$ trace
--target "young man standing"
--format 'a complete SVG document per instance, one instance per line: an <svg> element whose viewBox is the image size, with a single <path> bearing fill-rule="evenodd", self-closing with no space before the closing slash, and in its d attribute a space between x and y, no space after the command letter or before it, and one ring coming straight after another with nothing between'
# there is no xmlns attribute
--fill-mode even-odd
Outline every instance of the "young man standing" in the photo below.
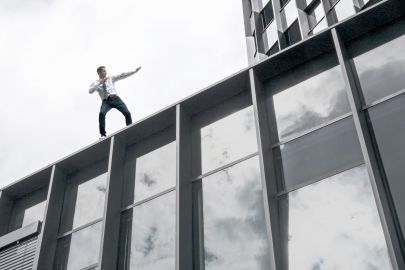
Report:
<svg viewBox="0 0 405 270"><path fill-rule="evenodd" d="M128 72L113 76L107 76L107 72L105 66L101 66L96 69L100 79L91 84L89 91L90 95L91 94L96 91L98 92L102 101L99 116L99 130L102 138L106 138L105 123L105 117L108 111L112 108L119 110L125 117L126 125L130 125L132 122L131 114L125 104L120 98L117 94L114 83L117 81L124 79L138 72L142 67L138 67L135 71Z"/></svg>

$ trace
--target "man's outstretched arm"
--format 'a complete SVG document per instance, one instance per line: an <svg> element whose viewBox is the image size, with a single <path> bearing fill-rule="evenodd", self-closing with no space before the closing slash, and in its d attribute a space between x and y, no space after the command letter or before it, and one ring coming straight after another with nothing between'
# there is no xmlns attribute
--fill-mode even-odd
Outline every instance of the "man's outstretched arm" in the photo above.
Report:
<svg viewBox="0 0 405 270"><path fill-rule="evenodd" d="M136 70L128 72L122 73L118 75L112 76L112 79L114 82L117 81L124 79L138 72L141 68L141 66L139 66Z"/></svg>

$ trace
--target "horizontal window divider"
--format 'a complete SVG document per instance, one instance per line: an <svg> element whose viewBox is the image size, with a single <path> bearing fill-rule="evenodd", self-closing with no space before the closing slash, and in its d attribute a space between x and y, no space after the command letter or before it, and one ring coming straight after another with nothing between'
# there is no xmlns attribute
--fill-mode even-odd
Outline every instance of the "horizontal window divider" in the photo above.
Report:
<svg viewBox="0 0 405 270"><path fill-rule="evenodd" d="M213 170L196 177L192 179L192 182L194 182L202 179L216 173L226 169L235 165L239 163L247 160L259 154L257 153L259 152L255 152L253 153L248 155L244 157L234 161L230 163L217 168Z"/></svg>
<svg viewBox="0 0 405 270"><path fill-rule="evenodd" d="M279 197L286 195L289 193L297 190L307 186L321 181L330 177L334 176L338 174L365 164L364 159L360 161L356 162L344 167L332 171L315 178L306 181L294 187L289 190L278 192L276 196Z"/></svg>
<svg viewBox="0 0 405 270"><path fill-rule="evenodd" d="M288 1L281 7L280 8L280 15L282 13L285 8L291 1L296 1L294 0L290 0Z"/></svg>
<svg viewBox="0 0 405 270"><path fill-rule="evenodd" d="M389 95L380 99L370 103L362 107L362 110L366 110L379 104L383 103L392 99L396 97L404 94L405 93L405 89L403 89L395 93Z"/></svg>
<svg viewBox="0 0 405 270"><path fill-rule="evenodd" d="M82 270L89 270L95 268L93 267L98 267L99 263L95 263L95 264L79 269Z"/></svg>
<svg viewBox="0 0 405 270"><path fill-rule="evenodd" d="M78 227L72 230L66 232L57 236L57 238L58 240L67 236L83 229L91 226L99 222L103 221L103 218L100 218L84 225Z"/></svg>
<svg viewBox="0 0 405 270"><path fill-rule="evenodd" d="M172 188L167 189L149 197L132 204L129 205L125 207L121 208L120 212L124 212L142 204L157 198L173 191L176 190L176 187L172 187Z"/></svg>
<svg viewBox="0 0 405 270"><path fill-rule="evenodd" d="M322 21L326 18L325 17L324 15L316 24L315 26L311 28L309 32L312 32L320 23Z"/></svg>
<svg viewBox="0 0 405 270"><path fill-rule="evenodd" d="M339 121L349 117L353 115L352 114L351 112L345 114L331 120L327 122L310 129L296 135L289 138L276 143L271 147L274 148L275 148L300 138L304 136L314 132L320 129L335 123Z"/></svg>
<svg viewBox="0 0 405 270"><path fill-rule="evenodd" d="M275 16L266 26L263 30L262 32L262 36L266 31L268 27L269 29L270 24L272 24L275 20ZM277 31L279 30L277 29L276 29Z"/></svg>
<svg viewBox="0 0 405 270"><path fill-rule="evenodd" d="M340 0L338 1L332 5L328 11L327 10L328 13L335 8L335 6L342 0Z"/></svg>

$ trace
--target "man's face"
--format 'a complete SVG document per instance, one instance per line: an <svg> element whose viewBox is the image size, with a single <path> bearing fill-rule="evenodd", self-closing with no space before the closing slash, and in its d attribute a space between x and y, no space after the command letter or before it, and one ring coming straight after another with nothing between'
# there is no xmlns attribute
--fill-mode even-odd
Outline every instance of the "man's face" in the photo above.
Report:
<svg viewBox="0 0 405 270"><path fill-rule="evenodd" d="M99 74L100 79L104 79L105 78L107 73L105 68L100 69L98 72L98 76Z"/></svg>

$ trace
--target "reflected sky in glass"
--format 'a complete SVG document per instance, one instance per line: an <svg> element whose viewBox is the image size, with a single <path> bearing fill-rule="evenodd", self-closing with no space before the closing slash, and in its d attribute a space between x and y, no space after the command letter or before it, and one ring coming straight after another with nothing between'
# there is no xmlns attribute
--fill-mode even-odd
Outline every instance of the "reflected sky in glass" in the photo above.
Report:
<svg viewBox="0 0 405 270"><path fill-rule="evenodd" d="M74 217L73 224L73 228L79 227L97 219L103 217L104 211L105 195L106 191L107 179L107 173L105 173L92 179L78 185L77 190L77 196Z"/></svg>
<svg viewBox="0 0 405 270"><path fill-rule="evenodd" d="M276 158L278 175L283 181L283 187L279 190L290 190L309 181L319 179L332 172L347 169L357 163L362 162L363 157L352 117L344 119L280 146L280 150L276 151Z"/></svg>
<svg viewBox="0 0 405 270"><path fill-rule="evenodd" d="M298 13L296 4L295 0L290 0L281 12L281 16L284 16L285 18L286 25L284 26L284 30L288 28L298 17Z"/></svg>
<svg viewBox="0 0 405 270"><path fill-rule="evenodd" d="M22 226L23 227L32 223L36 221L43 221L44 217L45 209L46 205L46 201L44 201L42 202L37 204L26 209L24 213L24 216Z"/></svg>
<svg viewBox="0 0 405 270"><path fill-rule="evenodd" d="M274 106L277 124L279 139L282 140L292 137L309 129L313 128L349 112L350 107L346 93L344 81L341 72L340 67L336 66L291 87L273 96Z"/></svg>
<svg viewBox="0 0 405 270"><path fill-rule="evenodd" d="M66 270L78 270L92 265L98 263L100 250L101 235L102 225L102 221L91 226L87 227L72 234L71 239L68 259L67 266Z"/></svg>
<svg viewBox="0 0 405 270"><path fill-rule="evenodd" d="M341 269L370 270L372 269L385 270L391 269L386 245L376 206L365 166L361 166L329 178L317 183L298 190L289 194L289 200L284 199L282 203L284 207L283 211L288 211L288 219L280 226L288 227L288 242L288 270L318 270Z"/></svg>
<svg viewBox="0 0 405 270"><path fill-rule="evenodd" d="M136 159L135 191L135 202L139 201L165 190L175 186L176 184L176 142L172 142Z"/></svg>
<svg viewBox="0 0 405 270"><path fill-rule="evenodd" d="M338 21L341 21L355 14L355 10L353 2L353 0L341 0L335 5L334 10L335 10Z"/></svg>
<svg viewBox="0 0 405 270"><path fill-rule="evenodd" d="M265 31L266 35L266 51L270 49L278 40L278 36L277 25L275 20L272 21L272 22Z"/></svg>
<svg viewBox="0 0 405 270"><path fill-rule="evenodd" d="M316 34L323 30L324 29L328 27L327 20L324 18L321 19L321 20L311 32L311 34Z"/></svg>
<svg viewBox="0 0 405 270"><path fill-rule="evenodd" d="M176 200L176 192L173 191L169 193L135 207L133 210L132 225L132 236L130 240L131 250L128 260L130 270L175 270L175 222Z"/></svg>
<svg viewBox="0 0 405 270"><path fill-rule="evenodd" d="M253 108L250 106L219 120L205 127L201 128L201 149L202 171L204 173L229 163L257 151L257 144Z"/></svg>
<svg viewBox="0 0 405 270"><path fill-rule="evenodd" d="M360 55L353 58L359 78L364 97L367 104L399 91L405 89L405 56L404 51L405 35L401 36ZM375 36L369 37L373 40L384 40L387 38L380 34ZM402 25L398 25L400 29L392 29L390 30L403 33L404 23ZM365 39L360 43L368 44L371 40Z"/></svg>
<svg viewBox="0 0 405 270"><path fill-rule="evenodd" d="M308 20L311 29L315 27L317 24L325 15L322 3L320 1L312 10L308 15Z"/></svg>
<svg viewBox="0 0 405 270"><path fill-rule="evenodd" d="M205 259L205 270L222 270L226 269L239 270L253 269L257 270L264 269L269 270L269 256L264 214L262 192L258 156L238 164L228 169L202 179L203 191L204 235Z"/></svg>

